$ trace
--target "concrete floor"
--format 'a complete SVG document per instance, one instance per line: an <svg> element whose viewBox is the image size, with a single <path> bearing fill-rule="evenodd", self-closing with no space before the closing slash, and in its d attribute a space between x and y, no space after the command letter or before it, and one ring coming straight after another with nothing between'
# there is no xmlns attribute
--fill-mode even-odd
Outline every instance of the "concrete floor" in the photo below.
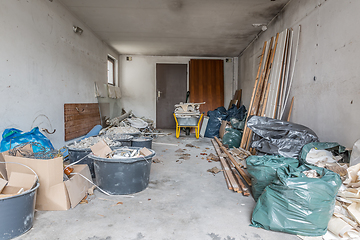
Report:
<svg viewBox="0 0 360 240"><path fill-rule="evenodd" d="M162 163L152 163L149 187L143 191L130 196L107 196L96 190L94 195L89 197L89 204L78 204L74 209L66 211L39 211L35 213L34 225L32 229L17 239L53 239L110 240L168 240L172 239L191 240L243 240L247 239L262 240L285 239L290 240L299 238L293 235L263 230L249 226L252 212L255 203L252 197L245 197L241 194L233 192L227 189L223 174L219 172L216 176L206 171L214 166L221 167L218 162L209 162L200 153L206 151L207 154L215 152L209 139L196 139L194 135L186 136L183 132L177 140L173 132L172 135L161 137L154 140L153 147ZM190 160L178 160L175 151L180 148L191 154ZM194 148L184 147L188 142L201 148ZM178 144L178 146L166 145L160 143ZM116 204L120 201L124 204Z"/></svg>

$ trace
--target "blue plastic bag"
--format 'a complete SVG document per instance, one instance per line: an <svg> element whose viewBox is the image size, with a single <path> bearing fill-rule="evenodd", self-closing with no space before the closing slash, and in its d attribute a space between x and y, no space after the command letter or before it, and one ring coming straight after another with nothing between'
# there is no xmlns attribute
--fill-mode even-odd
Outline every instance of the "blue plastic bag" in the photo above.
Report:
<svg viewBox="0 0 360 240"><path fill-rule="evenodd" d="M28 132L24 132L15 128L5 129L2 135L1 145L0 152L8 151L8 150L12 149L16 146L23 143L32 142L36 142L42 145L47 151L51 150L55 149L54 148L50 140L45 136L41 133L38 127L34 127L31 131ZM33 146L33 152L36 153L42 151L44 150L36 146ZM10 147L11 144L11 148Z"/></svg>
<svg viewBox="0 0 360 240"><path fill-rule="evenodd" d="M226 119L228 115L226 110L224 107L220 107L212 111L208 111L207 115L209 116L209 120L207 126L204 136L210 138L215 137L213 136L219 137L219 131L221 124L222 120L224 120Z"/></svg>

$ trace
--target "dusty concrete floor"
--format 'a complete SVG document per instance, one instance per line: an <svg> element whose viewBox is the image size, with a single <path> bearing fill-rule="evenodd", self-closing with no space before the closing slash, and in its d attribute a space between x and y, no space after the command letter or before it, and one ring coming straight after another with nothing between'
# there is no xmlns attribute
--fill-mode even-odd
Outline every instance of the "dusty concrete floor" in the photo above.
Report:
<svg viewBox="0 0 360 240"><path fill-rule="evenodd" d="M220 164L216 162L209 163L200 153L206 151L207 154L215 152L209 139L196 139L194 135L186 136L183 132L177 140L172 132L172 135L156 138L153 147L162 163L152 163L149 187L143 191L130 196L107 196L96 190L94 195L89 198L89 203L79 205L67 211L40 211L35 213L34 225L32 229L17 239L53 239L110 240L169 240L173 239L188 240L239 240L252 239L257 240L298 239L297 236L258 229L249 226L252 212L255 203L252 197L246 197L228 190L222 172L214 176L206 170L216 166L220 169ZM191 154L190 160L180 160L175 151L180 148ZM194 148L184 147L188 142L201 148ZM177 144L179 146L166 145L161 143ZM124 204L116 204L120 201Z"/></svg>

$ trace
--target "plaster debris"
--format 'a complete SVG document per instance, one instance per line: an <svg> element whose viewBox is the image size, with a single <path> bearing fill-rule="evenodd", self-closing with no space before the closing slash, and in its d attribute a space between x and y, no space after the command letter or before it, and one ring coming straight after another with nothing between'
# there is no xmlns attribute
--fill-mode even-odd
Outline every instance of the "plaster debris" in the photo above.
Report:
<svg viewBox="0 0 360 240"><path fill-rule="evenodd" d="M75 142L69 146L72 148L79 149L87 149L89 148L100 141L103 140L107 143L108 146L113 147L119 147L121 146L121 142L112 141L109 137L103 136L94 136L96 137L92 137L86 138L78 142Z"/></svg>
<svg viewBox="0 0 360 240"><path fill-rule="evenodd" d="M100 134L105 134L107 136L112 136L122 134L140 134L139 130L136 128L128 126L123 126L125 127L114 127L110 128L105 131L104 132L100 131Z"/></svg>

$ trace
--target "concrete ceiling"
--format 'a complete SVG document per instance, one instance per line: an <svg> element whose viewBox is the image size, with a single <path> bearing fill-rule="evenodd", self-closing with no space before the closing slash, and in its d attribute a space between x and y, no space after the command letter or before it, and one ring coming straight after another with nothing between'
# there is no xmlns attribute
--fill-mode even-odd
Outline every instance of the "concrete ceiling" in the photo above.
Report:
<svg viewBox="0 0 360 240"><path fill-rule="evenodd" d="M121 54L133 54L167 56L236 57L251 42L261 29L251 26L255 23L268 23L290 0L61 0L65 6L94 31L97 35L114 48Z"/></svg>

